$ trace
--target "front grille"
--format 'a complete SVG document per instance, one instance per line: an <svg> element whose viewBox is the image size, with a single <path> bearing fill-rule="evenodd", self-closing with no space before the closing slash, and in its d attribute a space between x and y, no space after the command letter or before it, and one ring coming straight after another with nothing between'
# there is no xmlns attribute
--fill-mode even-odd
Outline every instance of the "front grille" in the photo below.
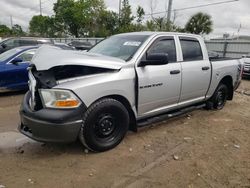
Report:
<svg viewBox="0 0 250 188"><path fill-rule="evenodd" d="M244 64L244 68L248 68L249 70L250 67L250 63L246 62Z"/></svg>

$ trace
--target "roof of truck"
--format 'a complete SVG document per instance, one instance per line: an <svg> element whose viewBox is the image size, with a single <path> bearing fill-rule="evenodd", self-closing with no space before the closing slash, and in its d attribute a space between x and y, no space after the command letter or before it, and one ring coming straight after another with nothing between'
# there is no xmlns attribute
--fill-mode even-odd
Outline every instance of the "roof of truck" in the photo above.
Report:
<svg viewBox="0 0 250 188"><path fill-rule="evenodd" d="M200 37L200 35L192 34L188 33L172 32L167 32L151 31L144 31L140 32L136 32L122 33L117 35L149 35L147 36L160 35L164 34L167 35L183 35L196 37Z"/></svg>

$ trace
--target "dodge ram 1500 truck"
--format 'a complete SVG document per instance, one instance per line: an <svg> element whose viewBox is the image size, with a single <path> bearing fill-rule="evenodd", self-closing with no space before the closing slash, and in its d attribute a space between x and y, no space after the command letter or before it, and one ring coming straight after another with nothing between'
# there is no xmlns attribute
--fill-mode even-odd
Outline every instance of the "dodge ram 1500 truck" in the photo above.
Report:
<svg viewBox="0 0 250 188"><path fill-rule="evenodd" d="M68 51L46 46L40 47L32 60L32 64L29 69L29 90L25 96L20 110L21 122L18 128L22 133L35 140L45 142L72 142L79 138L83 145L93 151L103 151L113 148L121 142L128 130L136 131L138 127L165 119L201 107L218 110L223 108L227 100L232 100L234 91L240 84L243 67L242 62L237 59L220 59L210 62L204 41L201 36L191 34L156 32L136 32L115 35L108 38L99 43L87 52Z"/></svg>

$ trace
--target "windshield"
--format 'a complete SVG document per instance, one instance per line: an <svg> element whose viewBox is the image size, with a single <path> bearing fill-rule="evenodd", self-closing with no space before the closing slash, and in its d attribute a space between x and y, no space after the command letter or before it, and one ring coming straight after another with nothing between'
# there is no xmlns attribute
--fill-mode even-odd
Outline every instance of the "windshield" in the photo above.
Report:
<svg viewBox="0 0 250 188"><path fill-rule="evenodd" d="M12 49L5 52L1 54L0 55L0 61L5 61L6 60L17 53L21 51L21 49L15 48L16 49Z"/></svg>
<svg viewBox="0 0 250 188"><path fill-rule="evenodd" d="M106 39L99 43L91 49L90 48L89 52L94 53L100 54L113 57L116 57L124 60L127 61L132 58L135 53L138 49L148 37L148 35L117 35Z"/></svg>

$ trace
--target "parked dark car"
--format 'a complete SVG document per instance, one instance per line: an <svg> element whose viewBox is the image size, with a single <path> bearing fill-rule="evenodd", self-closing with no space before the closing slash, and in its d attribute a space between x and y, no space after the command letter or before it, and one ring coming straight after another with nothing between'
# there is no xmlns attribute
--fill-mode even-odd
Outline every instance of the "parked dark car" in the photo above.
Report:
<svg viewBox="0 0 250 188"><path fill-rule="evenodd" d="M26 47L22 47L14 48L5 52L1 54L0 55L0 91L6 91L21 90L28 89L28 73L27 69L32 58L36 51L38 47L39 46L24 46Z"/></svg>
<svg viewBox="0 0 250 188"><path fill-rule="evenodd" d="M92 46L93 45L89 42L74 41L71 42L67 44L72 47L73 47L77 50L89 50Z"/></svg>
<svg viewBox="0 0 250 188"><path fill-rule="evenodd" d="M20 37L16 38L8 38L0 42L0 54L11 49L22 46L34 46L44 44L54 44L53 40L52 39L42 38L35 38L23 37Z"/></svg>

